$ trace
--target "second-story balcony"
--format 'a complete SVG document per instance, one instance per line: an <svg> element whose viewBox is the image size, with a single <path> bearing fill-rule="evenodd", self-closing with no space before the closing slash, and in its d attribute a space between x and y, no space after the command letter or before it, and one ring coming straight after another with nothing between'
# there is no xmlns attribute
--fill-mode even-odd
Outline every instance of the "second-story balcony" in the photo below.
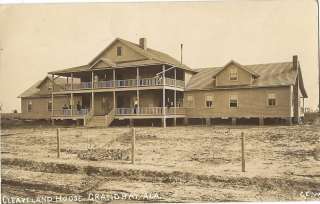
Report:
<svg viewBox="0 0 320 204"><path fill-rule="evenodd" d="M170 78L165 78L165 80L162 78L144 78L139 80L135 79L117 80L102 81L98 81L93 83L93 88L96 89L120 88L146 87L164 86L168 86L180 88L184 88L186 83L182 80L177 80ZM76 83L72 85L70 84L66 84L65 86L65 90L82 90L91 89L92 87L92 83L90 82L83 82L79 83Z"/></svg>

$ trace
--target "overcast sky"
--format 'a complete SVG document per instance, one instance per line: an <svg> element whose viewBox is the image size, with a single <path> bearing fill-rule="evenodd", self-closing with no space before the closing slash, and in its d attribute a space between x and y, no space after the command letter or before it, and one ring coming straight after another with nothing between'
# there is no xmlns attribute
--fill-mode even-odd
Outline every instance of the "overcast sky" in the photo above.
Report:
<svg viewBox="0 0 320 204"><path fill-rule="evenodd" d="M65 68L87 64L94 57L117 36L136 43L140 37L146 37L149 47L165 52L179 59L180 55L180 43L184 44L183 62L193 68L222 66L232 59L242 64L252 64L291 61L294 54L298 54L302 70L306 89L309 96L306 105L313 108L317 106L318 89L317 54L317 8L314 0L271 0L233 1L186 3L169 3L73 4L21 5L0 5L0 101L3 105L5 111L20 110L20 100L17 96L37 81L45 77L47 72Z"/></svg>

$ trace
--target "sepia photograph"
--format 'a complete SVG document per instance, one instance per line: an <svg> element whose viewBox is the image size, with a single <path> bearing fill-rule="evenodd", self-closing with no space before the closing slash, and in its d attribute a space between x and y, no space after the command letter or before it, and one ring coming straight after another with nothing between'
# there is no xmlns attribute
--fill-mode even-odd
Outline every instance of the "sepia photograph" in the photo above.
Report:
<svg viewBox="0 0 320 204"><path fill-rule="evenodd" d="M0 1L0 132L1 154L1 204L43 203L71 204L170 203L270 202L307 201L320 201L320 79L319 2L315 0L248 0L186 1L75 1Z"/></svg>

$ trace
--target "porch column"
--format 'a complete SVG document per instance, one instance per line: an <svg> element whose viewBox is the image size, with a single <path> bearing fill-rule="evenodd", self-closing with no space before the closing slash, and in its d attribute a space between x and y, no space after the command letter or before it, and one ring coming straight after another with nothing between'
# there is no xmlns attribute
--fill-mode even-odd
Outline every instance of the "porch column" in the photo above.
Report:
<svg viewBox="0 0 320 204"><path fill-rule="evenodd" d="M94 90L93 92L94 86L94 73L92 70L91 79L91 90L92 88L91 95L91 109L93 115L94 113Z"/></svg>
<svg viewBox="0 0 320 204"><path fill-rule="evenodd" d="M71 90L73 90L73 73L71 73Z"/></svg>
<svg viewBox="0 0 320 204"><path fill-rule="evenodd" d="M162 100L163 98L162 105L163 111L163 115L166 115L166 109L165 111L166 103L165 98L166 100L165 91L166 91L165 88L165 80L166 82L165 77L165 65L163 65L162 68L163 82L163 96Z"/></svg>
<svg viewBox="0 0 320 204"><path fill-rule="evenodd" d="M163 113L164 116L162 120L163 126L165 129L166 127L166 108L165 110L166 105L166 101L165 98L166 100L165 91L166 91L165 86L165 65L162 66L163 80L163 99L162 103Z"/></svg>
<svg viewBox="0 0 320 204"><path fill-rule="evenodd" d="M176 89L177 85L176 80L177 79L176 76L176 68L174 68L174 126L176 126L176 105L177 107L176 101L177 93Z"/></svg>
<svg viewBox="0 0 320 204"><path fill-rule="evenodd" d="M54 95L53 97L54 85L54 80L53 82L54 78L54 74L52 74L52 79L51 84L52 88L51 93L51 116L54 116L54 113L53 106L54 108L53 103Z"/></svg>
<svg viewBox="0 0 320 204"><path fill-rule="evenodd" d="M115 93L116 85L116 78L115 69L113 69L113 88L114 86L113 95L113 109L116 109L116 98L114 97L116 97Z"/></svg>
<svg viewBox="0 0 320 204"><path fill-rule="evenodd" d="M73 97L73 93L71 93L71 99L70 103L71 107L71 115L73 115L73 110L74 102Z"/></svg>
<svg viewBox="0 0 320 204"><path fill-rule="evenodd" d="M136 81L137 85L136 83L137 90L137 94L136 92L137 95L138 109L139 112L140 105L140 101L139 96L140 98L139 93L139 88L138 90L140 78L139 73L139 67L137 67L137 74L136 79L137 77L137 83Z"/></svg>

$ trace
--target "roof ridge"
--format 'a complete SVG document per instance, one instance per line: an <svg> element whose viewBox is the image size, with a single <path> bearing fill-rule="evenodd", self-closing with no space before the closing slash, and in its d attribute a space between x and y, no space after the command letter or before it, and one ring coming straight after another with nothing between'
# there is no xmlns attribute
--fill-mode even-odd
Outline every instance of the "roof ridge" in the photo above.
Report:
<svg viewBox="0 0 320 204"><path fill-rule="evenodd" d="M253 64L241 65L244 66L254 66L263 65L276 64L291 63L293 62L290 61L287 61L283 62L277 62L265 63ZM216 67L207 67L193 68L196 69L211 69L218 68L222 68L225 66L220 66Z"/></svg>

